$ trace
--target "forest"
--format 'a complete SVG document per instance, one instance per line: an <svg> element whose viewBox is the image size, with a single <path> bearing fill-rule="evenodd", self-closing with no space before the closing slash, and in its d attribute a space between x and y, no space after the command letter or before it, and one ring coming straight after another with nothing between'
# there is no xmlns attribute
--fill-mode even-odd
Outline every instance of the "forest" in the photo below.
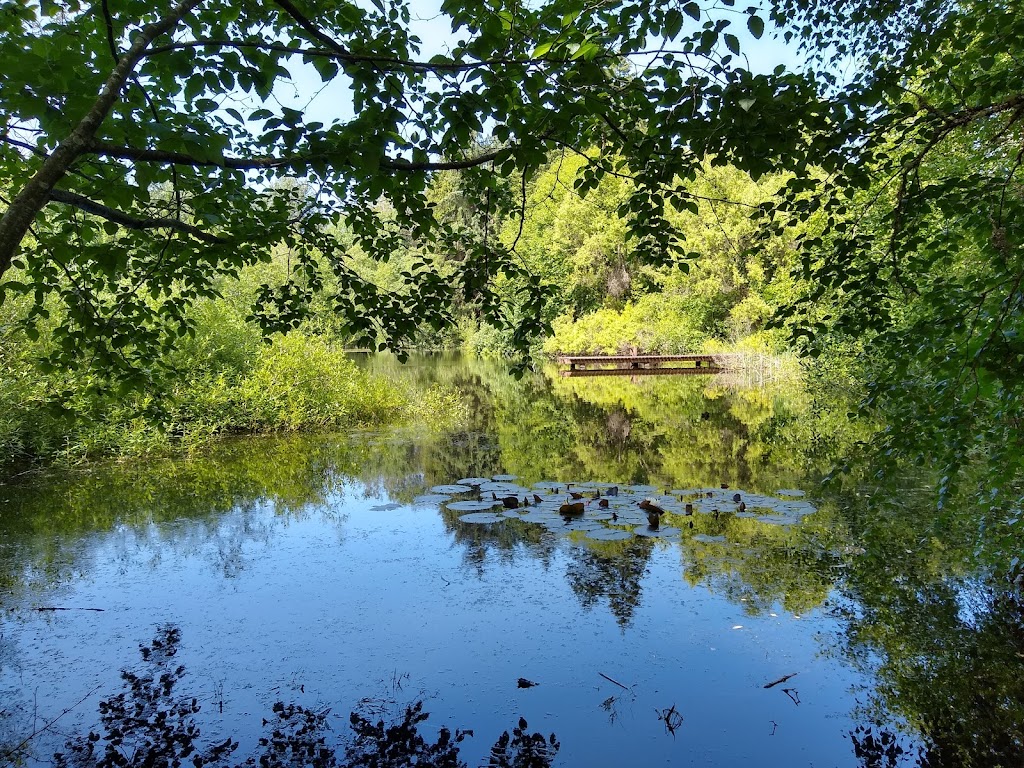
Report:
<svg viewBox="0 0 1024 768"><path fill-rule="evenodd" d="M926 465L936 471L939 505L961 484L1008 515L1020 507L1021 225L1021 16L1013 4L777 0L765 6L553 1L531 8L501 3L441 3L446 42L420 39L416 9L402 3L213 8L192 0L158 11L139 3L35 5L19 0L3 5L0 53L8 66L0 104L0 363L0 444L7 462L68 460L166 450L229 433L333 428L390 421L459 419L454 393L368 378L344 359L345 349L456 349L509 359L519 371L554 352L641 353L746 350L794 357L820 386L850 389L862 418L876 426L869 452L879 466ZM323 122L313 100L300 109L280 93L310 81L341 99L341 114ZM771 37L801 54L801 64L761 72L745 51Z"/></svg>

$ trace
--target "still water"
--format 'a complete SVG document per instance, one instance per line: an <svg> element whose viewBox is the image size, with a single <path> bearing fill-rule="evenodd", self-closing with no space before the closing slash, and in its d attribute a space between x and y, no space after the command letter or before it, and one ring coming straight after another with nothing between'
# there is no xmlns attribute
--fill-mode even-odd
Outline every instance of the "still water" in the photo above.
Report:
<svg viewBox="0 0 1024 768"><path fill-rule="evenodd" d="M325 712L336 741L344 742L353 710L389 719L417 700L431 716L420 729L432 741L441 726L474 730L459 747L467 766L483 765L496 738L525 718L530 730L557 736L556 766L790 766L1021 765L1024 724L1024 612L1020 595L998 576L999 553L987 553L969 508L936 518L924 482L908 480L887 495L856 481L825 493L819 484L835 453L860 436L842 408L832 412L811 401L797 383L753 388L705 378L560 379L549 371L516 381L496 366L449 358L422 360L402 372L386 357L365 363L383 374L417 377L463 391L471 412L457 431L397 430L313 437L227 440L201 456L24 476L0 485L0 743L8 756L38 765L98 723L97 704L121 691L120 669L145 670L138 650L168 624L180 630L181 691L202 706L194 716L206 741L236 737L238 761L255 751L277 701ZM542 497L548 508L509 510L494 504L495 521L480 523L453 502L507 496L506 487L522 498ZM583 487L586 512L564 521L555 513L570 482ZM634 503L649 496L667 510L654 532ZM619 492L604 509L590 496L615 484ZM436 487L477 478L463 494ZM732 494L752 502L741 513Z"/></svg>

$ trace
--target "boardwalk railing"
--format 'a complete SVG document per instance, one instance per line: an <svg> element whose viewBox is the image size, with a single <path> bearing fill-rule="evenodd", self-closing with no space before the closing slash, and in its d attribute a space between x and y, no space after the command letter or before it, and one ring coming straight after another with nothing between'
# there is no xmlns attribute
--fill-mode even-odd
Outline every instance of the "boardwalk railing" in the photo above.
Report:
<svg viewBox="0 0 1024 768"><path fill-rule="evenodd" d="M687 354L683 355L561 355L556 358L557 364L569 367L560 373L564 376L669 375L697 375L716 374L735 369L740 363L743 356L736 354Z"/></svg>

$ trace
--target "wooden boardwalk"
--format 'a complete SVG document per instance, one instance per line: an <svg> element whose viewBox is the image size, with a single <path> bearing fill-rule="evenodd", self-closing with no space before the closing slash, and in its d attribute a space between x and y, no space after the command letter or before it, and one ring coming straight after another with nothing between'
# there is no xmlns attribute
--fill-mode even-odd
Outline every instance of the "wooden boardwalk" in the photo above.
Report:
<svg viewBox="0 0 1024 768"><path fill-rule="evenodd" d="M741 355L719 354L688 354L684 355L611 355L605 356L583 355L560 355L555 359L560 366L568 366L567 370L560 371L562 376L607 376L640 375L697 375L716 374L731 369L731 364L739 359Z"/></svg>

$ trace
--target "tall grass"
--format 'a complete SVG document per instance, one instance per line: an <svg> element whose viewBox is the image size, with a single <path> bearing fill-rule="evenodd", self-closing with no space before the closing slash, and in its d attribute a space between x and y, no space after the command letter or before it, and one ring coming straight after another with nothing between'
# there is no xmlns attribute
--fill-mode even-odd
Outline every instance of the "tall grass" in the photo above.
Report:
<svg viewBox="0 0 1024 768"><path fill-rule="evenodd" d="M458 421L462 408L454 393L419 388L361 371L345 353L341 341L301 330L264 342L238 307L224 301L202 303L194 309L195 335L186 338L153 367L147 387L123 389L101 372L86 370L42 372L34 363L48 343L46 332L32 341L14 323L16 309L6 305L0 324L0 466L21 459L70 462L103 456L134 456L192 448L222 434L321 430L422 421L435 426Z"/></svg>

